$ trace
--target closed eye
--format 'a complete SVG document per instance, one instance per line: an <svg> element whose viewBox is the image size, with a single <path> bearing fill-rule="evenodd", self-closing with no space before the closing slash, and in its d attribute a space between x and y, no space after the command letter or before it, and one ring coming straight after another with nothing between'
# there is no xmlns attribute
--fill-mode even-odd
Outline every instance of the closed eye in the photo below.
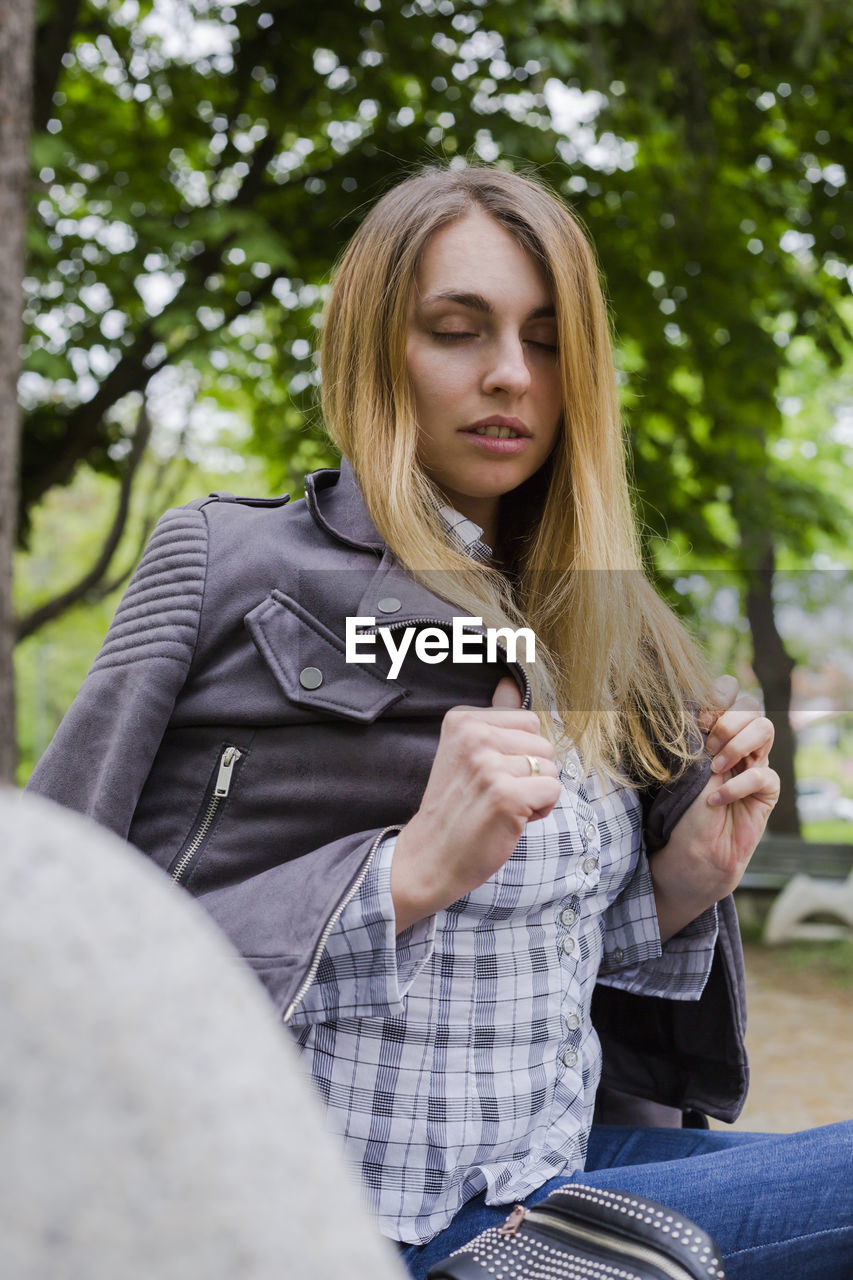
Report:
<svg viewBox="0 0 853 1280"><path fill-rule="evenodd" d="M452 331L452 332L433 331L431 335L436 341L450 343L457 341L477 338L478 334L471 332ZM557 353L558 345L531 339L523 339L525 345L553 354Z"/></svg>

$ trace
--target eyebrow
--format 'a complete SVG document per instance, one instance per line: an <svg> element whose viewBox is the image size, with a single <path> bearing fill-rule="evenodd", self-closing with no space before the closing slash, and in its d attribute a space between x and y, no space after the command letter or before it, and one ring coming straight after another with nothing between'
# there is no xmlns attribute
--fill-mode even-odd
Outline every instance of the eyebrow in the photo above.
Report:
<svg viewBox="0 0 853 1280"><path fill-rule="evenodd" d="M467 292L444 291L422 299L421 306L427 306L440 302L450 302L468 309L478 311L488 315L493 314L494 309L488 299L477 293ZM547 304L533 310L528 316L526 320L532 320L555 317L555 307L551 304Z"/></svg>

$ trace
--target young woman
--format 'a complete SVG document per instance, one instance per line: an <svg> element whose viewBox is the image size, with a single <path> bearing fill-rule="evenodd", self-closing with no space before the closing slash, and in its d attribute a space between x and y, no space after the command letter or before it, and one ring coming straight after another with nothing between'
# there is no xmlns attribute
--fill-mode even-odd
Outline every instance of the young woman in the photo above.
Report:
<svg viewBox="0 0 853 1280"><path fill-rule="evenodd" d="M30 785L124 834L199 898L260 975L290 1028L371 1195L384 1233L399 1243L414 1276L524 1200L532 1203L567 1178L640 1192L692 1217L719 1239L730 1277L842 1277L853 1228L843 1188L852 1157L849 1127L770 1137L667 1125L702 1112L734 1120L746 1095L742 963L731 897L779 792L768 758L773 727L725 681L713 687L685 633L642 576L631 515L606 318L592 252L571 213L536 182L494 169L428 170L404 181L376 205L343 255L328 304L322 352L324 417L343 463L308 478L304 503L213 496L163 516L90 673ZM536 651L514 652L510 631L527 627Z"/></svg>

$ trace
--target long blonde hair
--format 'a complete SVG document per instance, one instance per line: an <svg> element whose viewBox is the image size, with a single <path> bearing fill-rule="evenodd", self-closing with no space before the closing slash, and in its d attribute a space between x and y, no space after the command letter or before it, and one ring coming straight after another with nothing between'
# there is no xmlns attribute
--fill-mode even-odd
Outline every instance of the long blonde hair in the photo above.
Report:
<svg viewBox="0 0 853 1280"><path fill-rule="evenodd" d="M625 768L639 783L666 779L696 756L699 749L691 707L714 705L705 664L679 621L651 587L643 572L630 498L607 315L594 254L577 220L560 200L531 177L477 165L457 170L428 167L394 187L371 210L339 260L326 310L322 343L322 411L331 439L351 462L375 527L400 562L432 590L490 625L532 626L537 637L536 662L526 666L544 731L562 748L573 741L589 766L611 774ZM420 258L431 234L476 207L492 217L542 266L551 287L556 314L563 395L563 430L551 455L538 474L501 500L501 525L512 515L513 561L509 572L474 560L452 545L437 508L445 499L417 460L417 425L405 362L410 298ZM566 732L556 733L547 708L552 693Z"/></svg>

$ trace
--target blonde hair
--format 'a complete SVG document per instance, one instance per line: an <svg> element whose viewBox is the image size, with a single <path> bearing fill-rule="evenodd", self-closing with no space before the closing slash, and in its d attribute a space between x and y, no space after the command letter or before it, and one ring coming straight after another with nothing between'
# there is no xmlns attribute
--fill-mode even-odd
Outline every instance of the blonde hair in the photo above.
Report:
<svg viewBox="0 0 853 1280"><path fill-rule="evenodd" d="M588 765L611 775L626 768L637 781L665 780L697 756L700 748L692 711L714 703L708 672L690 637L644 576L630 498L607 315L594 254L577 220L558 198L530 177L484 166L453 170L429 167L403 181L378 200L339 260L326 310L322 342L322 411L330 438L351 462L373 523L398 560L429 588L490 625L530 626L537 636L536 662L526 666L543 729L561 749L574 742ZM452 545L437 508L445 499L417 459L417 426L405 363L410 297L421 256L431 234L477 207L508 231L541 266L550 284L556 314L563 397L563 427L552 455L536 475L501 500L501 525L512 513L513 559L509 572L474 560ZM566 732L556 733L548 709L552 693Z"/></svg>

